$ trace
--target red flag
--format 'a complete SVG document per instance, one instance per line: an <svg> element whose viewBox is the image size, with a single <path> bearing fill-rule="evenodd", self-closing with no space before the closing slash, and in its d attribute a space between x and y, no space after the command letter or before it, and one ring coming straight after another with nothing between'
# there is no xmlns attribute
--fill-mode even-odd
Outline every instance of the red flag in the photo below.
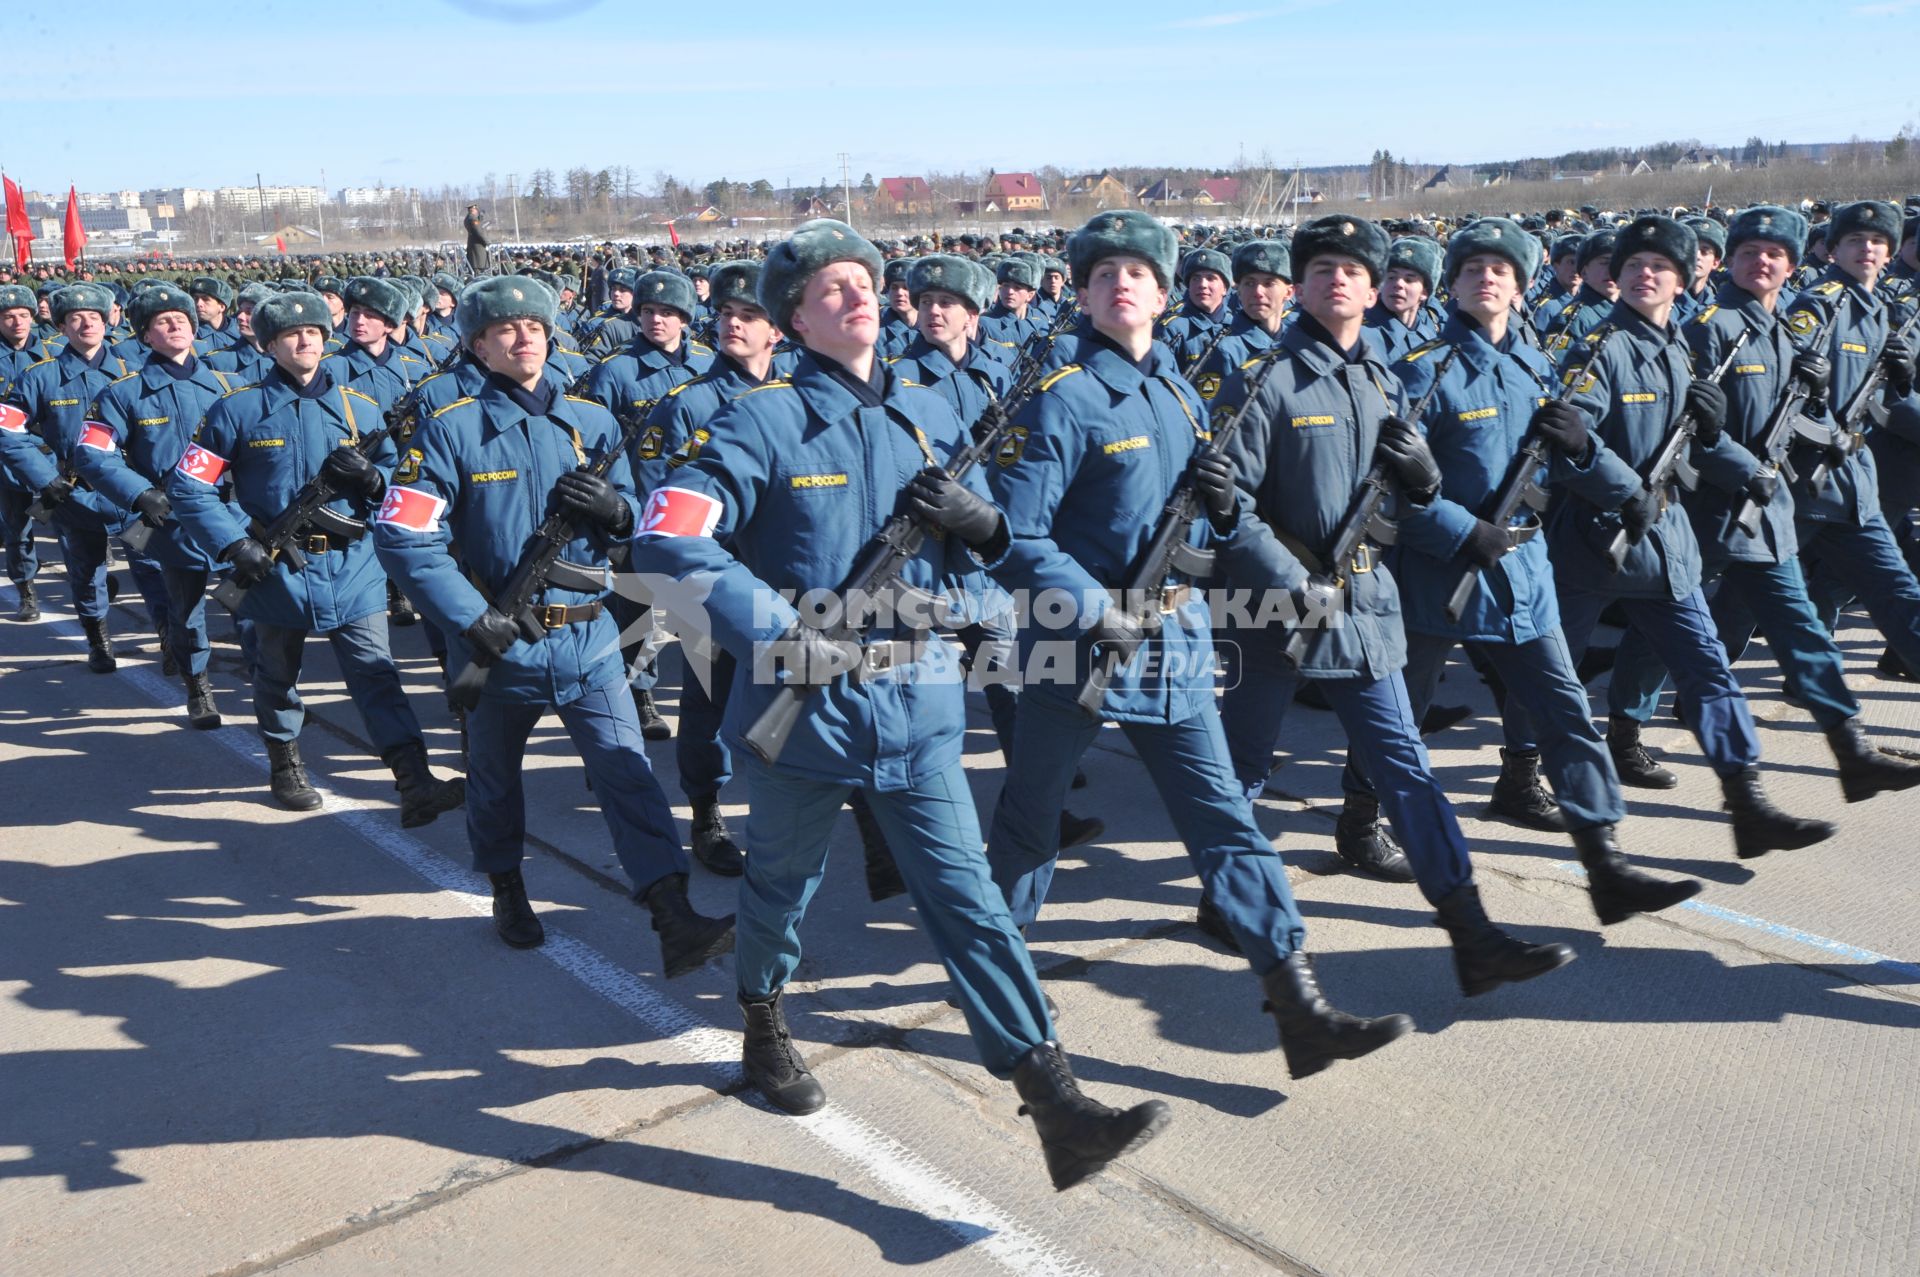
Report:
<svg viewBox="0 0 1920 1277"><path fill-rule="evenodd" d="M19 185L9 178L3 178L6 213L6 231L13 239L17 268L24 269L30 262L31 242L35 237L32 222L27 210L25 197Z"/></svg>
<svg viewBox="0 0 1920 1277"><path fill-rule="evenodd" d="M670 234L670 243L675 247L679 246L680 241L677 233L677 229L673 221L669 221L668 225Z"/></svg>
<svg viewBox="0 0 1920 1277"><path fill-rule="evenodd" d="M276 247L283 256L286 252L286 245L283 236L276 235L275 240Z"/></svg>
<svg viewBox="0 0 1920 1277"><path fill-rule="evenodd" d="M87 240L77 205L77 192L71 184L65 217L63 251L67 267L71 270L79 258L83 256Z"/></svg>

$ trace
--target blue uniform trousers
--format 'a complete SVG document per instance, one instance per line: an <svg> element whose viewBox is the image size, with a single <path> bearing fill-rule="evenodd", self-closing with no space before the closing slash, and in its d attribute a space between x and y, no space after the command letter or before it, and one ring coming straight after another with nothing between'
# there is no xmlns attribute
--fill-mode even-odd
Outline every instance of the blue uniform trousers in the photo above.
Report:
<svg viewBox="0 0 1920 1277"><path fill-rule="evenodd" d="M1876 511L1861 526L1803 521L1795 523L1811 599L1828 628L1836 627L1839 611L1857 599L1864 605L1872 621L1909 669L1920 670L1920 583L1900 552L1883 515Z"/></svg>
<svg viewBox="0 0 1920 1277"><path fill-rule="evenodd" d="M661 640L650 605L628 597L617 591L607 598L607 609L618 627L622 658L626 662L628 683L634 691L651 692L658 681L657 654Z"/></svg>
<svg viewBox="0 0 1920 1277"><path fill-rule="evenodd" d="M1508 749L1539 749L1542 766L1572 830L1619 823L1626 811L1612 757L1592 720L1590 706L1561 632L1557 629L1524 643L1476 642L1477 651L1504 683L1503 723ZM1419 722L1431 704L1448 656L1457 639L1409 632L1406 680L1413 722Z"/></svg>
<svg viewBox="0 0 1920 1277"><path fill-rule="evenodd" d="M647 757L635 708L623 682L613 682L553 708L581 757L618 857L638 895L667 875L687 872L687 862L669 805ZM525 808L522 774L527 739L548 704L483 695L467 721L467 825L475 870L485 873L509 872L520 867L524 850Z"/></svg>
<svg viewBox="0 0 1920 1277"><path fill-rule="evenodd" d="M56 513L55 526L76 612L81 618L98 619L105 617L109 603L106 589L109 540L106 531L67 525Z"/></svg>
<svg viewBox="0 0 1920 1277"><path fill-rule="evenodd" d="M1017 647L1010 617L1002 615L958 630L956 636L962 648L970 686L980 686L988 709L991 723L1004 760L1011 761L1018 694L1010 676L1018 677Z"/></svg>
<svg viewBox="0 0 1920 1277"><path fill-rule="evenodd" d="M1763 635L1783 675L1787 691L1806 706L1818 725L1825 730L1859 714L1861 708L1844 679L1844 659L1812 603L1797 558L1781 564L1738 562L1728 564L1709 609L1730 663L1739 661L1756 628ZM1617 654L1610 697L1627 716L1643 723L1651 720L1666 681L1666 670L1636 630L1629 630ZM1678 707L1683 720L1691 722L1691 708L1683 704Z"/></svg>
<svg viewBox="0 0 1920 1277"><path fill-rule="evenodd" d="M350 696L359 711L377 754L422 737L421 729L408 702L390 652L383 601L382 611L358 618L324 633L333 649ZM291 741L298 737L306 712L296 686L309 630L256 622L255 717L263 735L270 740Z"/></svg>
<svg viewBox="0 0 1920 1277"><path fill-rule="evenodd" d="M1433 777L1403 676L1398 671L1383 679L1354 678L1317 680L1347 734L1349 763L1342 781L1348 792L1366 793L1366 778L1378 778L1378 800L1404 850L1424 897L1434 903L1471 879L1471 862L1452 805ZM1238 672L1238 685L1230 683L1220 714L1238 782L1248 800L1264 790L1274 748L1300 676L1277 641L1255 639L1239 644L1238 658L1230 668Z"/></svg>
<svg viewBox="0 0 1920 1277"><path fill-rule="evenodd" d="M682 792L691 798L716 794L731 778L733 770L730 750L721 737L721 727L736 666L732 655L716 647L707 675L713 691L712 695L691 668L685 669L675 739L676 760Z"/></svg>
<svg viewBox="0 0 1920 1277"><path fill-rule="evenodd" d="M183 672L195 675L203 674L207 670L210 653L210 642L205 619L209 573L202 568L161 568L168 603L168 625L166 639L175 661Z"/></svg>
<svg viewBox="0 0 1920 1277"><path fill-rule="evenodd" d="M16 584L32 580L39 569L33 522L26 513L36 497L33 493L0 480L0 535L4 540L6 572L9 580Z"/></svg>
<svg viewBox="0 0 1920 1277"><path fill-rule="evenodd" d="M1122 721L1119 725L1141 758L1200 878L1257 973L1265 975L1304 943L1304 928L1278 852L1257 826L1251 804L1233 777L1218 713L1210 704L1188 719L1169 724ZM1022 697L1014 728L1016 767L1009 767L988 837L988 860L1016 924L1023 929L1036 918L1052 882L1058 854L1059 820L1078 762L1101 727L1066 696L1031 689Z"/></svg>
<svg viewBox="0 0 1920 1277"><path fill-rule="evenodd" d="M1655 658L1671 672L1678 696L1687 707L1683 715L1716 773L1724 778L1759 762L1759 742L1747 701L1732 673L1711 614L1701 592L1696 589L1680 600L1620 598L1633 632L1643 636ZM1585 651L1601 612L1611 600L1610 595L1562 588L1559 598L1563 632L1574 661Z"/></svg>
<svg viewBox="0 0 1920 1277"><path fill-rule="evenodd" d="M1020 1057L1054 1033L1026 948L991 875L981 847L977 814L964 770L956 763L904 790L865 792L920 917L948 974L985 1067L998 1078L1009 1078ZM849 786L803 778L743 756L741 764L749 785L748 856L737 913L735 962L740 993L748 998L769 996L787 984L801 960L798 926L824 872L831 827L850 793Z"/></svg>
<svg viewBox="0 0 1920 1277"><path fill-rule="evenodd" d="M164 641L170 629L170 604L165 583L164 569L158 561L123 546L124 557L131 577L146 607L151 628Z"/></svg>

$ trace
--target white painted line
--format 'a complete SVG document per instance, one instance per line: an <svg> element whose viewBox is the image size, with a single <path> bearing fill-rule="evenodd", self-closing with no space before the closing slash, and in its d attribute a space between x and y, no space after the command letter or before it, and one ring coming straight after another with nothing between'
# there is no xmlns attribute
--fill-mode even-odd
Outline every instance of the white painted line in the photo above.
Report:
<svg viewBox="0 0 1920 1277"><path fill-rule="evenodd" d="M1022 1225L1012 1215L873 1124L831 1102L820 1113L790 1121L848 1163L875 1178L949 1234L984 1251L1010 1273L1040 1277L1085 1277L1098 1271ZM549 925L538 953L595 994L631 1015L663 1043L708 1066L721 1087L740 1083L740 1038L698 1017L592 947ZM445 859L425 843L397 828L395 809L341 795L310 779L326 802L320 814L340 821L362 839L478 915L491 917L491 897L473 890L474 872ZM183 722L181 731L195 739L215 742L248 761L264 775L268 770L264 749L255 733L230 725L214 732L192 732ZM122 667L117 675L157 704L179 705L184 699L180 686L151 669ZM76 621L48 617L39 623L71 637L82 635ZM1030 1165L1037 1184L1045 1174L1036 1144Z"/></svg>

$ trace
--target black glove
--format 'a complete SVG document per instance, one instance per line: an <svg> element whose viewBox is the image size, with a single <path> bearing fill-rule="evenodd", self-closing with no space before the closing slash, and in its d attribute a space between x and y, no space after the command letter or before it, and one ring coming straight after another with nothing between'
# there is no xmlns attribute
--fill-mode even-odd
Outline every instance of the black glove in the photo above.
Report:
<svg viewBox="0 0 1920 1277"><path fill-rule="evenodd" d="M169 518L171 513L171 505L169 500L159 488L155 487L146 490L135 497L132 504L133 508L149 526L157 528Z"/></svg>
<svg viewBox="0 0 1920 1277"><path fill-rule="evenodd" d="M462 634L471 651L473 663L481 668L490 668L500 660L519 638L519 630L511 619L489 606L479 618L465 629Z"/></svg>
<svg viewBox="0 0 1920 1277"><path fill-rule="evenodd" d="M1440 486L1441 474L1425 439L1410 423L1396 416L1389 416L1383 421L1379 432L1377 448L1382 461L1398 480L1403 490L1416 498L1433 494Z"/></svg>
<svg viewBox="0 0 1920 1277"><path fill-rule="evenodd" d="M1146 632L1137 620L1117 606L1110 606L1087 633L1090 644L1117 658L1118 664L1124 666L1134 655L1146 639Z"/></svg>
<svg viewBox="0 0 1920 1277"><path fill-rule="evenodd" d="M1310 574L1304 583L1289 593L1295 609L1295 624L1309 624L1315 628L1324 628L1328 623L1326 619L1338 609L1341 602L1342 587L1323 575Z"/></svg>
<svg viewBox="0 0 1920 1277"><path fill-rule="evenodd" d="M985 439L1000 430L1006 423L1006 413L998 400L991 402L971 429L971 436L976 442Z"/></svg>
<svg viewBox="0 0 1920 1277"><path fill-rule="evenodd" d="M368 457L356 448L343 445L330 452L322 463L321 473L337 491L356 496L370 502L379 498L384 492L386 481Z"/></svg>
<svg viewBox="0 0 1920 1277"><path fill-rule="evenodd" d="M66 479L56 479L45 486L37 496L38 503L50 511L69 498L74 490L74 483Z"/></svg>
<svg viewBox="0 0 1920 1277"><path fill-rule="evenodd" d="M1000 541L1004 519L999 509L939 468L931 466L918 473L907 486L906 494L912 514L930 526L944 531L977 550Z"/></svg>
<svg viewBox="0 0 1920 1277"><path fill-rule="evenodd" d="M273 571L274 563L265 546L251 537L244 537L224 549L220 557L233 566L229 576L233 582L243 588L249 588L265 580Z"/></svg>
<svg viewBox="0 0 1920 1277"><path fill-rule="evenodd" d="M1827 389L1831 380L1831 363L1823 356L1810 352L1799 352L1791 360L1791 376L1807 388L1810 398L1819 398Z"/></svg>
<svg viewBox="0 0 1920 1277"><path fill-rule="evenodd" d="M787 670L789 682L799 686L825 686L837 677L858 667L861 659L860 644L851 640L833 638L821 630L796 619L774 643L773 652L776 668Z"/></svg>
<svg viewBox="0 0 1920 1277"><path fill-rule="evenodd" d="M1621 509L1619 513L1630 544L1638 544L1658 520L1660 513L1658 499L1652 491L1643 486Z"/></svg>
<svg viewBox="0 0 1920 1277"><path fill-rule="evenodd" d="M1758 506L1764 508L1770 504L1779 486L1778 472L1765 468L1756 471L1745 484L1744 490L1747 496Z"/></svg>
<svg viewBox="0 0 1920 1277"><path fill-rule="evenodd" d="M1192 461L1193 487L1203 503L1212 524L1222 531L1231 529L1237 521L1238 507L1236 480L1236 468L1232 459L1222 454L1201 453Z"/></svg>
<svg viewBox="0 0 1920 1277"><path fill-rule="evenodd" d="M1566 400L1551 400L1537 407L1530 420L1530 427L1569 457L1578 458L1585 456L1589 433L1585 412Z"/></svg>
<svg viewBox="0 0 1920 1277"><path fill-rule="evenodd" d="M633 517L631 508L609 480L581 469L562 475L555 485L555 493L559 505L577 519L599 527L616 537L624 537L632 532Z"/></svg>
<svg viewBox="0 0 1920 1277"><path fill-rule="evenodd" d="M1713 447L1723 436L1726 419L1727 403L1724 391L1714 382L1696 378L1685 391L1685 410L1691 414L1696 424L1695 438L1702 446Z"/></svg>
<svg viewBox="0 0 1920 1277"><path fill-rule="evenodd" d="M1488 521L1479 518L1469 532L1460 552L1469 561L1483 568L1490 568L1496 565L1513 546L1507 532Z"/></svg>
<svg viewBox="0 0 1920 1277"><path fill-rule="evenodd" d="M1881 357L1885 372L1886 384L1896 398L1904 398L1913 392L1915 384L1915 356L1913 350L1898 336L1889 338Z"/></svg>

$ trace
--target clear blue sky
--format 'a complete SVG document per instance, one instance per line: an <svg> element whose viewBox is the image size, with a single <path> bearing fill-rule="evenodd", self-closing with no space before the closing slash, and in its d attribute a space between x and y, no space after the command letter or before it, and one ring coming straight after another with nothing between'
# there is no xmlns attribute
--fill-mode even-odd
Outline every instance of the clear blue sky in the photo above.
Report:
<svg viewBox="0 0 1920 1277"><path fill-rule="evenodd" d="M657 170L696 184L715 178L804 183L838 175L837 152L851 152L853 175L1118 164L1224 166L1268 152L1278 164L1364 162L1376 147L1417 162L1461 162L1689 137L1715 142L1884 138L1920 116L1920 0L1710 3L1643 0L1552 6L1509 0L1450 6L1383 0L1203 0L1003 5L733 0L666 7L643 0L266 0L227 5L117 0L4 0L7 50L0 90L0 165L31 188L111 189L252 182L346 185L471 183L493 174L631 165L648 183ZM713 12L714 30L654 14Z"/></svg>

